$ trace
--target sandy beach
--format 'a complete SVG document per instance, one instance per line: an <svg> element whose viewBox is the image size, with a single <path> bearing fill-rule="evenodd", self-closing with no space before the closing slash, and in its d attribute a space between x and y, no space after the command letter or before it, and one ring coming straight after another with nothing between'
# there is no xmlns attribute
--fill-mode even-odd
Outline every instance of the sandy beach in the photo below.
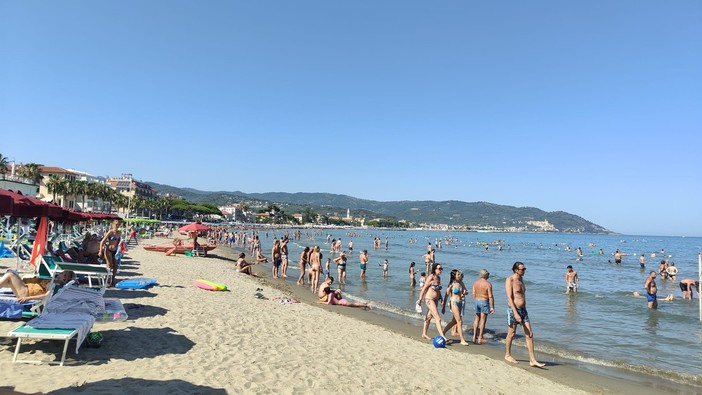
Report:
<svg viewBox="0 0 702 395"><path fill-rule="evenodd" d="M552 362L544 369L529 368L525 350L517 350L516 356L521 363L515 366L504 362L495 348L450 344L446 349L436 349L427 341L421 340L415 328L360 309L315 304L309 289L271 278L253 278L234 271L233 249L218 247L209 257L167 257L163 253L149 252L139 246L130 248L117 280L129 277L156 277L159 285L146 290L107 290L105 297L120 298L129 316L126 322L97 324L92 328L104 334L102 348L81 347L77 356L69 346L66 366L12 364L15 340L4 338L0 342L0 389L23 392L64 393L317 393L324 391L335 393L440 393L543 394L619 393L624 392L657 393L649 384L599 376L565 364ZM22 346L24 357L53 360L60 354L61 342L45 341ZM228 292L210 292L195 287L194 282L202 277L229 286ZM0 333L5 333L20 324L15 321L0 321ZM14 268L15 259L2 259L0 266ZM300 299L301 303L283 304L280 299ZM169 242L158 238L141 242L157 244ZM260 274L269 273L269 266L256 266Z"/></svg>

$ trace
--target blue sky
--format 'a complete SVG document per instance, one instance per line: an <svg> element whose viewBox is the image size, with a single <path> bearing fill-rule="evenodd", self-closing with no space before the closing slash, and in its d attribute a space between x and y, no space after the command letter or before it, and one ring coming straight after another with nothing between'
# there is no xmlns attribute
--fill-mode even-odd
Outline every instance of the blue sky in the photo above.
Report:
<svg viewBox="0 0 702 395"><path fill-rule="evenodd" d="M0 153L19 162L72 168L107 177L131 172L137 179L197 189L254 192L328 192L375 200L448 200L477 201L571 212L614 231L631 234L702 236L700 141L702 120L702 2L696 0L667 2L641 0L572 2L535 0L491 2L455 1L254 1L0 2Z"/></svg>

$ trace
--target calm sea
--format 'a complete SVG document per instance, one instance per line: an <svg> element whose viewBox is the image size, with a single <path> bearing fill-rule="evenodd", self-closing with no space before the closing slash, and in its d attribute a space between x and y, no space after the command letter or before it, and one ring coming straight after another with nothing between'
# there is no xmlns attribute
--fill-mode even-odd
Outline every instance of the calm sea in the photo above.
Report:
<svg viewBox="0 0 702 395"><path fill-rule="evenodd" d="M506 300L504 282L516 260L524 262L527 268L525 279L528 311L535 333L537 356L539 352L606 367L614 367L661 376L684 383L702 385L702 323L699 319L697 293L693 301L682 300L678 282L658 279L659 309L648 310L645 299L633 298L632 291L645 292L643 286L649 270L657 270L660 259L672 260L679 269L678 280L697 277L698 255L702 250L702 238L616 235L584 235L552 234L353 230L323 230L290 244L291 274L296 275L297 260L303 246L321 245L325 260L331 256L326 235L342 239L344 251L350 239L354 240L354 254L349 257L348 280L344 290L353 299L371 301L376 311L420 325L422 319L413 309L420 288L409 287L408 268L410 261L416 262L418 273L424 270L423 256L430 241L434 245L442 239L442 248L436 250L436 260L446 267L441 285L447 285L451 268L465 272L465 282L469 290L481 267L488 269L494 289L496 312L488 318L486 329L492 344L502 344L506 329ZM573 265L580 278L580 288L578 294L564 295L566 265ZM359 280L358 253L364 249L368 250L370 259L365 283ZM472 302L466 308L464 327L467 337L471 337L473 315ZM264 252L269 250L275 232L260 231ZM616 248L625 254L621 266L609 263ZM381 264L385 258L390 262L389 279L383 280ZM381 249L373 249L373 237L381 238ZM646 258L646 269L640 269L639 257L642 253ZM584 252L582 261L577 261L576 250L579 246ZM672 293L676 299L669 302L659 300ZM349 232L357 233L357 237L349 238ZM336 277L335 266L332 262L332 274ZM521 337L516 345L524 345ZM385 237L390 245L385 249ZM503 245L501 251L494 242ZM450 320L450 311L444 318ZM598 255L601 248L605 255ZM429 330L435 331L433 323Z"/></svg>

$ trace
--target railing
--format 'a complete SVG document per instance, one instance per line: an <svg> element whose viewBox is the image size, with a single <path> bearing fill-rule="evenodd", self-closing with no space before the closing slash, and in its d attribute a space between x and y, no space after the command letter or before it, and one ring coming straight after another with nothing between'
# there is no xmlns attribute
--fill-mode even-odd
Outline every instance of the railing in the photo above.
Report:
<svg viewBox="0 0 702 395"><path fill-rule="evenodd" d="M28 178L15 175L14 176L10 174L1 174L0 172L0 180L12 181L17 182L23 183L25 184L36 185L32 180Z"/></svg>

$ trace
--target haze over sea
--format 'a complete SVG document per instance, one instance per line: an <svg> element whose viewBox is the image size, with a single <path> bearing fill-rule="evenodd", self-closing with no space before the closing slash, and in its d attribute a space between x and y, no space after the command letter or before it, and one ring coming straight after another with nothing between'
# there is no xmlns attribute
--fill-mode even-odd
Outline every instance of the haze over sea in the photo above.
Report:
<svg viewBox="0 0 702 395"><path fill-rule="evenodd" d="M506 330L506 300L504 282L516 260L524 262L527 268L525 279L528 311L534 330L538 359L548 361L548 354L583 362L586 367L615 367L630 371L641 372L688 384L702 385L702 365L698 356L702 353L702 326L699 321L697 301L682 300L678 282L658 279L659 309L648 310L645 299L633 297L632 291L644 292L643 285L649 270L656 270L663 255L680 269L678 280L697 277L698 254L702 249L702 238L619 235L532 233L488 233L415 231L324 229L310 241L305 237L290 244L290 270L287 282L296 282L298 259L303 246L321 245L324 258L332 257L326 235L341 239L345 251L349 240L354 240L354 253L349 257L347 285L341 287L353 299L371 301L375 311L417 325L417 337L421 335L420 316L413 310L420 289L409 287L408 266L411 261L416 262L418 273L424 270L423 258L428 242L442 241L442 248L436 251L436 259L446 267L441 284L447 286L451 269L461 269L466 275L465 282L469 290L481 267L488 269L494 289L496 314L489 316L486 328L491 347L503 347ZM573 265L580 278L580 288L578 294L564 295L566 265ZM365 283L359 280L358 254L363 249L368 249L370 259ZM274 232L280 238L283 230L260 232L264 252L271 247ZM466 335L470 339L474 309L469 301L464 316ZM609 263L616 248L625 254L621 265ZM385 258L390 262L389 279L383 280L381 264ZM641 270L637 257L645 253L647 267ZM373 249L373 237L379 237L383 245L378 251ZM582 261L575 261L578 246L585 252ZM673 302L659 301L670 293L676 294ZM490 243L501 240L502 250ZM348 232L358 232L358 237L349 238ZM388 250L383 246L386 236L389 243ZM432 324L429 335L437 335ZM332 274L336 277L336 269L332 263ZM523 337L516 344L523 347ZM600 248L604 250L604 255L597 254ZM451 319L448 310L444 318ZM611 374L613 369L602 369Z"/></svg>

